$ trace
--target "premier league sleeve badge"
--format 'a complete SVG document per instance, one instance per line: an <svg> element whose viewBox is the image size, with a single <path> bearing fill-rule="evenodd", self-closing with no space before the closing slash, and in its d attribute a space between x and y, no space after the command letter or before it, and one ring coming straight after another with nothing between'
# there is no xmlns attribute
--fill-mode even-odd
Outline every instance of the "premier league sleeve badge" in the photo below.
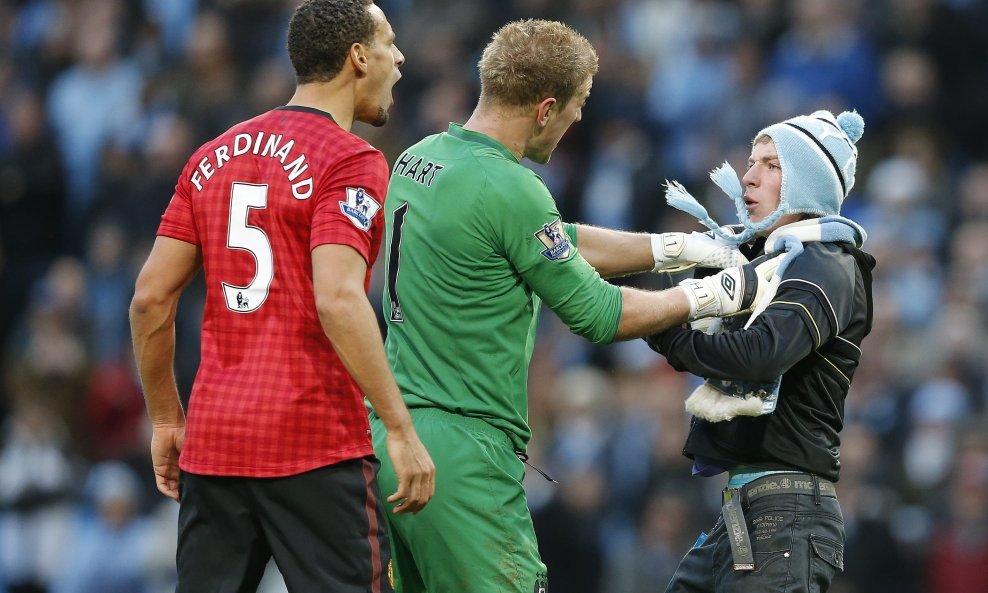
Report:
<svg viewBox="0 0 988 593"><path fill-rule="evenodd" d="M339 202L342 213L347 216L356 227L364 231L368 231L374 217L381 208L381 204L368 194L364 188L358 188L346 187L346 201Z"/></svg>
<svg viewBox="0 0 988 593"><path fill-rule="evenodd" d="M540 230L535 233L536 238L538 238L545 248L540 252L544 257L550 261L563 261L569 258L573 252L572 244L563 227L560 219L557 218L551 222L543 224Z"/></svg>

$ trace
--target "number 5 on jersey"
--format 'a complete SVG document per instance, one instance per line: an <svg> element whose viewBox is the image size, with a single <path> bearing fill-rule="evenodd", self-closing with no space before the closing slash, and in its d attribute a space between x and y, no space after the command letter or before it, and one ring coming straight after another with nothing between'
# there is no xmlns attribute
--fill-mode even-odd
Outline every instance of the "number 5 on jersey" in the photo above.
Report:
<svg viewBox="0 0 988 593"><path fill-rule="evenodd" d="M274 274L273 254L270 241L262 229L246 224L251 208L264 209L267 205L268 186L238 182L232 183L227 243L228 249L239 249L247 251L254 257L256 264L256 273L254 278L247 286L237 286L222 282L223 291L227 307L232 311L240 313L249 313L257 310L266 300Z"/></svg>

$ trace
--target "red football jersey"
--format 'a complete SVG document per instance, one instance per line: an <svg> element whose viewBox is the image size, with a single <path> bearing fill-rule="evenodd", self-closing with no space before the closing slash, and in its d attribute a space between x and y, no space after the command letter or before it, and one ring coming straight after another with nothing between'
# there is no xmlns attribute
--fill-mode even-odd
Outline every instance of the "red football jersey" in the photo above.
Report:
<svg viewBox="0 0 988 593"><path fill-rule="evenodd" d="M386 193L388 168L383 155L363 140L339 127L326 112L300 107L281 107L238 125L198 149L185 166L157 233L200 246L207 289L201 339L201 361L191 394L181 469L197 474L272 477L292 475L340 461L372 454L367 415L360 391L340 361L321 326L314 302L311 250L321 244L343 244L355 248L368 262L367 286L384 230L381 208Z"/></svg>

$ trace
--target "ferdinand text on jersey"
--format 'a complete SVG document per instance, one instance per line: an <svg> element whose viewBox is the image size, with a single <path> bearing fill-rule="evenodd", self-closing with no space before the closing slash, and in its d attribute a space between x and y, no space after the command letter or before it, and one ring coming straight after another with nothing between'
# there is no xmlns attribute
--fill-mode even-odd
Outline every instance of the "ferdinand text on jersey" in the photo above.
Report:
<svg viewBox="0 0 988 593"><path fill-rule="evenodd" d="M203 158L192 172L189 179L198 191L202 191L204 182L208 180L231 159L250 153L254 155L278 159L288 176L295 199L304 200L311 196L313 183L311 175L296 181L308 168L305 153L294 156L291 152L295 144L295 139L288 139L283 142L283 135L270 134L259 130L255 135L245 133L237 134L231 143L219 145ZM293 155L295 159L289 160Z"/></svg>

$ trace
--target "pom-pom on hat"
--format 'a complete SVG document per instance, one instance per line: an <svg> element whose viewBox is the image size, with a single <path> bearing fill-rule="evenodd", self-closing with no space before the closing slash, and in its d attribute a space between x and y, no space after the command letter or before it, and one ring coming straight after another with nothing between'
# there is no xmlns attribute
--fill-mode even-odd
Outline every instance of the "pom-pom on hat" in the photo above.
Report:
<svg viewBox="0 0 988 593"><path fill-rule="evenodd" d="M843 112L835 118L830 112L821 110L806 116L798 116L767 127L759 132L756 137L768 136L774 141L782 169L780 214L807 213L821 216L838 215L842 204L854 184L858 151L855 144L861 138L864 128L863 118L855 112Z"/></svg>

